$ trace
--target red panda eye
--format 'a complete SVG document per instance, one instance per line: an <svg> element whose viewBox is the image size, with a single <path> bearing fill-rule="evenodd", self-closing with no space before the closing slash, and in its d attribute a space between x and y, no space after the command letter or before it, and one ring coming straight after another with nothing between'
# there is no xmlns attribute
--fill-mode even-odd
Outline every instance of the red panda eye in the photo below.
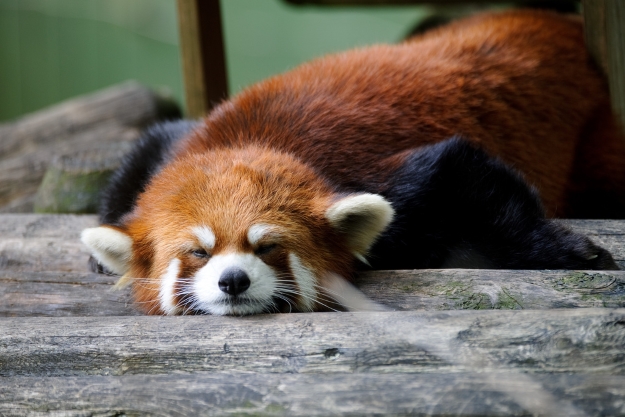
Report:
<svg viewBox="0 0 625 417"><path fill-rule="evenodd" d="M262 244L264 245L259 245L254 252L255 254L260 256L268 254L276 248L277 248L277 244Z"/></svg>
<svg viewBox="0 0 625 417"><path fill-rule="evenodd" d="M191 252L195 257L202 258L206 258L210 257L210 256L206 250L202 249L196 249Z"/></svg>

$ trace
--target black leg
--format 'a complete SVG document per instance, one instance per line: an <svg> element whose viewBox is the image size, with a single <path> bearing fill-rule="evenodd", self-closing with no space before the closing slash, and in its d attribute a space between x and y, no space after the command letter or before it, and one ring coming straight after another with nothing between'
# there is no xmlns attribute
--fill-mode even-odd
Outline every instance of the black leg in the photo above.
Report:
<svg viewBox="0 0 625 417"><path fill-rule="evenodd" d="M397 214L394 222L373 248L370 261L375 269L446 268L461 267L528 269L618 269L610 254L590 241L587 237L574 233L550 220L546 219L537 193L512 169L461 139L455 138L416 150L396 174L393 181L382 194L393 204Z"/></svg>

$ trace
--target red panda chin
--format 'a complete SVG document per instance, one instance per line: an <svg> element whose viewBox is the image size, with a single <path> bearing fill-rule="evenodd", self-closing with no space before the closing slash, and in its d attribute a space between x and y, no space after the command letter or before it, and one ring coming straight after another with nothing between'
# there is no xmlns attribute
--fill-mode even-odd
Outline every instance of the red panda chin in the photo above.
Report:
<svg viewBox="0 0 625 417"><path fill-rule="evenodd" d="M188 155L173 162L155 176L138 201L124 228L133 243L128 276L136 278L133 289L136 298L146 311L164 314L204 313L220 315L243 315L283 311L312 311L322 309L333 303L321 290L320 278L330 272L349 278L356 257L363 257L375 239L392 220L392 207L380 196L369 194L339 195L309 168L288 154L260 148L248 147L239 149L222 149L203 154Z"/></svg>

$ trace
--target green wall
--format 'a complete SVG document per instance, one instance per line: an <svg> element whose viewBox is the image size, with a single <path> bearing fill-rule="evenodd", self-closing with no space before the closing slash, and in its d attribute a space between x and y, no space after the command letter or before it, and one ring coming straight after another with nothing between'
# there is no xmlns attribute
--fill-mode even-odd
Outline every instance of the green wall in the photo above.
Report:
<svg viewBox="0 0 625 417"><path fill-rule="evenodd" d="M129 79L135 79L154 88L168 89L180 102L184 99L179 56L175 0L0 0L0 120L8 120L67 98L86 93ZM279 0L222 0L228 71L231 92L236 92L253 82L293 67L301 62L326 53L372 43L397 41L427 13L423 7L327 8L290 6Z"/></svg>

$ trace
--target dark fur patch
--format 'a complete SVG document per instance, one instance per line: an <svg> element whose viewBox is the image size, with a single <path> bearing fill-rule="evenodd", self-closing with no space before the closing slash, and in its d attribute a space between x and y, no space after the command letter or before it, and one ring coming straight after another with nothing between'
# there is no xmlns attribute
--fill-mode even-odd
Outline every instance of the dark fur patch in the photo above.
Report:
<svg viewBox="0 0 625 417"><path fill-rule="evenodd" d="M121 166L112 176L108 186L102 193L99 211L101 224L121 225L122 217L132 209L139 194L144 191L145 187L151 178L168 159L169 152L176 141L190 132L199 123L191 121L180 120L180 121L167 122L154 125L145 131L132 150L124 159Z"/></svg>
<svg viewBox="0 0 625 417"><path fill-rule="evenodd" d="M489 156L483 151L458 138L454 138L437 144L420 148L410 155L383 195L390 201L396 211L396 219L372 249L371 265L376 269L392 269L472 267L477 258L481 267L520 269L618 269L610 254L584 236L577 234L546 218L537 193L519 174L497 159Z"/></svg>

